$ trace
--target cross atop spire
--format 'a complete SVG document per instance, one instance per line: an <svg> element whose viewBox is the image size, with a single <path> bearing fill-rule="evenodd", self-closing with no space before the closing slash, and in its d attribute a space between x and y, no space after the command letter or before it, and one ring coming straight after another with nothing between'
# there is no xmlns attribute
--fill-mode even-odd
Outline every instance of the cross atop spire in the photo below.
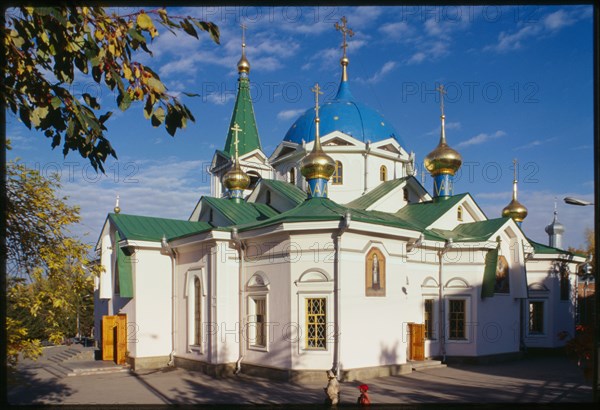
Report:
<svg viewBox="0 0 600 410"><path fill-rule="evenodd" d="M440 99L441 115L443 117L445 116L444 111L444 95L448 93L447 92L444 87L441 83L437 89L436 87L436 91L438 91L440 95Z"/></svg>
<svg viewBox="0 0 600 410"><path fill-rule="evenodd" d="M311 91L315 93L315 147L321 148L320 147L320 140L319 125L320 121L319 114L319 94L323 94L320 87L318 83L317 82L313 88L311 88Z"/></svg>
<svg viewBox="0 0 600 410"><path fill-rule="evenodd" d="M347 25L347 20L345 16L344 15L341 19L342 24L340 26L340 24L336 22L334 26L335 26L336 30L340 31L343 35L343 42L341 47L343 50L343 57L346 57L346 50L348 46L347 41L347 36L351 37L355 34L354 33Z"/></svg>
<svg viewBox="0 0 600 410"><path fill-rule="evenodd" d="M235 149L235 159L237 162L238 158L238 152L239 140L238 133L242 131L242 130L236 122L232 128L231 129L233 132L234 130L234 138L233 142Z"/></svg>
<svg viewBox="0 0 600 410"><path fill-rule="evenodd" d="M513 182L517 182L517 160L516 158L512 160L513 164L513 171L514 177Z"/></svg>
<svg viewBox="0 0 600 410"><path fill-rule="evenodd" d="M347 36L352 37L354 33L347 25L347 20L344 15L341 19L342 24L335 22L334 26L336 30L341 32L343 36L343 42L341 47L343 50L343 55L340 61L342 68L342 82L347 82L347 67L349 63L349 59L347 58L347 54L346 50L348 46L347 40Z"/></svg>

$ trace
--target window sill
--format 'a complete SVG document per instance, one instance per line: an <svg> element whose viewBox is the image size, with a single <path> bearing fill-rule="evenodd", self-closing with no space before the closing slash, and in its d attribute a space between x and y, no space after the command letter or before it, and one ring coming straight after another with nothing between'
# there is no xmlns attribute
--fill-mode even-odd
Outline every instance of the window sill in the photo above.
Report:
<svg viewBox="0 0 600 410"><path fill-rule="evenodd" d="M188 348L188 352L190 353L194 353L200 355L202 354L202 347L199 345L189 345Z"/></svg>
<svg viewBox="0 0 600 410"><path fill-rule="evenodd" d="M267 352L269 351L267 347L267 346L250 345L249 347L248 345L248 350L256 351Z"/></svg>

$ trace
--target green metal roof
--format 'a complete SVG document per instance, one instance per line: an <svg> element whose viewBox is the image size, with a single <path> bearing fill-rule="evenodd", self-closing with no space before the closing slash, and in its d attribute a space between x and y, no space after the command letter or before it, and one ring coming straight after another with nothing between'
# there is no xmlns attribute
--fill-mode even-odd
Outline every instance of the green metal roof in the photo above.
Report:
<svg viewBox="0 0 600 410"><path fill-rule="evenodd" d="M394 214L397 216L407 221L423 230L434 222L460 201L469 194L465 193L463 194L456 195L446 198L448 199L441 199L410 204L404 207Z"/></svg>
<svg viewBox="0 0 600 410"><path fill-rule="evenodd" d="M110 213L108 217L116 226L120 234L122 239L160 242L164 236L169 240L177 237L210 230L213 226L204 222L199 222L143 216Z"/></svg>
<svg viewBox="0 0 600 410"><path fill-rule="evenodd" d="M307 193L299 188L293 184L288 182L269 179L262 179L260 183L271 189L278 192L282 195L289 199L296 204L302 203L307 197Z"/></svg>
<svg viewBox="0 0 600 410"><path fill-rule="evenodd" d="M430 232L433 234L431 239L437 239L441 237L445 239L451 239L455 241L468 242L473 242L486 241L506 223L511 218L505 217L503 218L498 218L482 221L461 224L452 230L432 229L426 233L426 238Z"/></svg>
<svg viewBox="0 0 600 410"><path fill-rule="evenodd" d="M224 151L228 152L233 157L235 153L234 138L234 132L231 130L236 122L241 129L238 135L238 142L239 140L238 151L239 155L243 155L256 149L261 149L261 145L256 123L250 92L248 78L240 77L238 81L238 91L225 146Z"/></svg>
<svg viewBox="0 0 600 410"><path fill-rule="evenodd" d="M387 181L382 183L372 190L356 199L346 204L347 207L358 209L366 209L392 191L409 178L407 177L400 178Z"/></svg>
<svg viewBox="0 0 600 410"><path fill-rule="evenodd" d="M237 202L231 199L225 198L204 197L200 200L220 213L231 222L231 225L236 225L265 220L274 216L278 215L278 212L266 204L242 202Z"/></svg>
<svg viewBox="0 0 600 410"><path fill-rule="evenodd" d="M303 202L294 208L280 214L276 216L263 221L240 226L238 230L243 231L260 228L286 222L332 221L342 219L348 210L350 211L352 220L355 221L384 225L413 230L418 230L415 226L389 213L374 211L366 211L349 208L338 204L327 198L313 198Z"/></svg>
<svg viewBox="0 0 600 410"><path fill-rule="evenodd" d="M573 253L568 251L553 247L552 247L538 243L528 238L529 243L533 246L535 255L536 254L559 254L574 255ZM585 255L578 255L576 256L581 256L585 257Z"/></svg>

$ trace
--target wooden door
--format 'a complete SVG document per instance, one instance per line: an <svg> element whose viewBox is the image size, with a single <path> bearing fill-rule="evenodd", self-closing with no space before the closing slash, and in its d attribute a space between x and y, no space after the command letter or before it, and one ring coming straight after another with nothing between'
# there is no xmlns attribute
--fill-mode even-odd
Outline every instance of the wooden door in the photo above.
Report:
<svg viewBox="0 0 600 410"><path fill-rule="evenodd" d="M409 358L410 360L421 361L425 359L424 349L425 335L425 325L423 324L409 323L410 341Z"/></svg>
<svg viewBox="0 0 600 410"><path fill-rule="evenodd" d="M116 322L115 331L116 335L115 340L115 362L118 364L125 364L126 360L127 344L127 319L126 314L120 314L116 316Z"/></svg>
<svg viewBox="0 0 600 410"><path fill-rule="evenodd" d="M115 356L115 338L116 316L102 316L102 360L114 360Z"/></svg>

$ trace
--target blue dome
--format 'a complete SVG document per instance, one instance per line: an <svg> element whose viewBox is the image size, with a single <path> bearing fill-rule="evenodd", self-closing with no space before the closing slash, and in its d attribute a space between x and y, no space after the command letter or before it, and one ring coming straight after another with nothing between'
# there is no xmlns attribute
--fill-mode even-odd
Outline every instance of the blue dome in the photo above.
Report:
<svg viewBox="0 0 600 410"><path fill-rule="evenodd" d="M337 130L364 142L370 141L375 142L393 137L404 148L404 143L391 124L380 114L375 110L355 100L349 89L348 82L344 81L340 85L337 95L332 101L322 104L319 111L320 121L320 135L326 135ZM315 108L310 108L296 120L287 133L284 140L300 144L304 141L309 142L315 139Z"/></svg>

